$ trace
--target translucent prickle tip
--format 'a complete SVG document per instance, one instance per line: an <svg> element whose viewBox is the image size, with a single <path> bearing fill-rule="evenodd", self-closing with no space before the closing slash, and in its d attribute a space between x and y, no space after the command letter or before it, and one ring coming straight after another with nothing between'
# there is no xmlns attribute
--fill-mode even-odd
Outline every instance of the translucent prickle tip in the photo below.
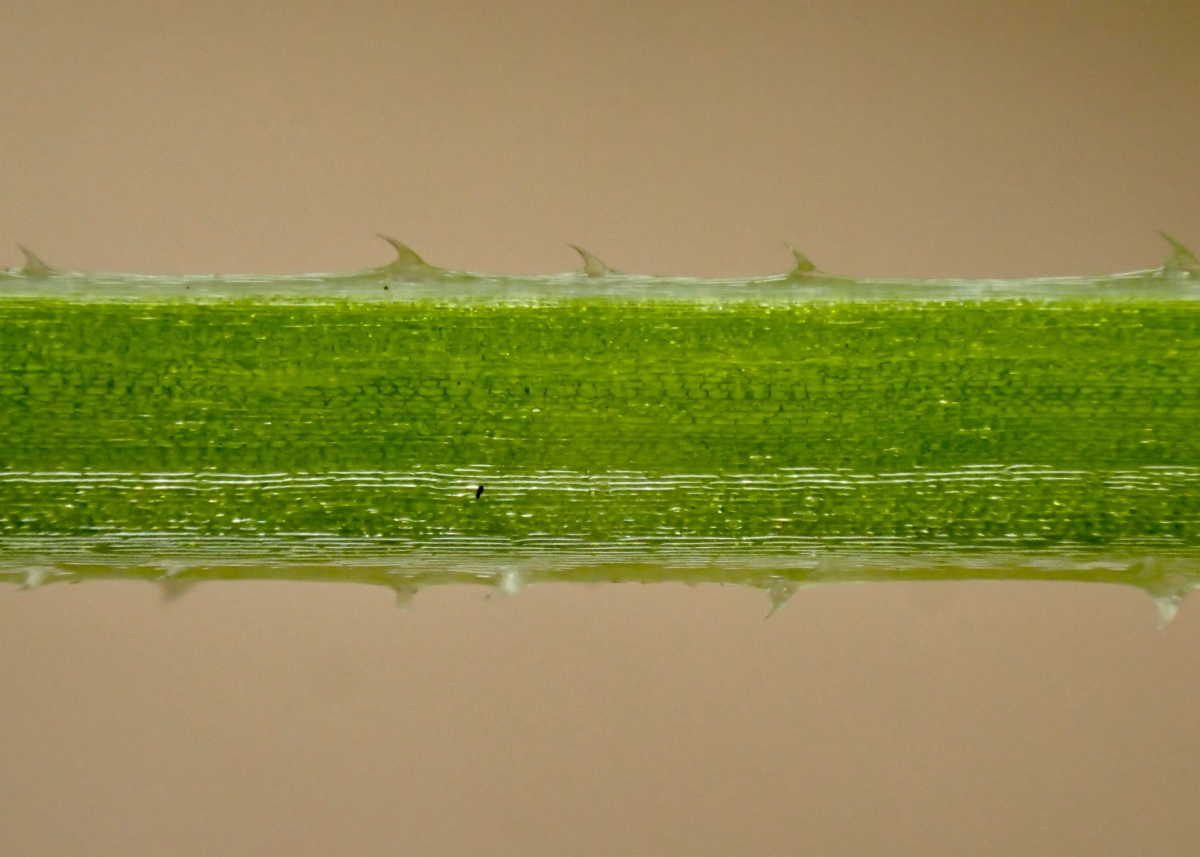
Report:
<svg viewBox="0 0 1200 857"><path fill-rule="evenodd" d="M1183 599L1180 595L1160 595L1158 596L1152 596L1157 608L1159 616L1158 628L1163 629L1173 621L1177 615Z"/></svg>
<svg viewBox="0 0 1200 857"><path fill-rule="evenodd" d="M769 618L785 605L800 587L799 581L779 579L772 582L767 591L769 602L769 608L765 618Z"/></svg>
<svg viewBox="0 0 1200 857"><path fill-rule="evenodd" d="M583 270L584 274L589 277L602 277L614 273L608 266L587 250L577 245L571 244L570 246L579 253L583 260L584 265Z"/></svg>
<svg viewBox="0 0 1200 857"><path fill-rule="evenodd" d="M169 573L157 580L161 595L163 604L171 604L176 602L197 585L201 582L197 579L179 578Z"/></svg>
<svg viewBox="0 0 1200 857"><path fill-rule="evenodd" d="M1180 606L1191 591L1200 587L1200 581L1168 575L1166 578L1144 587L1154 601L1158 611L1159 619L1158 628L1163 628L1172 622L1178 613Z"/></svg>
<svg viewBox="0 0 1200 857"><path fill-rule="evenodd" d="M19 269L18 273L24 276L32 278L43 278L48 277L55 273L55 269L52 268L43 261L34 253L30 249L23 245L17 245L25 258L25 264Z"/></svg>
<svg viewBox="0 0 1200 857"><path fill-rule="evenodd" d="M1162 274L1166 276L1193 278L1200 278L1200 259L1181 242L1165 232L1160 231L1160 235L1172 246L1172 256L1160 269Z"/></svg>
<svg viewBox="0 0 1200 857"><path fill-rule="evenodd" d="M387 235L379 234L378 237L392 246L397 251L397 258L383 269L405 279L414 278L419 279L427 276L437 270L424 261L416 252L401 242Z"/></svg>
<svg viewBox="0 0 1200 857"><path fill-rule="evenodd" d="M798 277L822 273L810 259L803 253L790 244L785 245L794 257L796 261L795 267L789 272L789 276Z"/></svg>
<svg viewBox="0 0 1200 857"><path fill-rule="evenodd" d="M21 585L21 589L36 589L46 584L48 581L50 569L35 566L26 569L24 579Z"/></svg>
<svg viewBox="0 0 1200 857"><path fill-rule="evenodd" d="M410 584L395 583L390 585L394 592L396 607L401 610L407 610L411 608L413 601L419 590L416 585Z"/></svg>
<svg viewBox="0 0 1200 857"><path fill-rule="evenodd" d="M506 566L501 569L496 586L499 592L504 595L510 596L518 594L526 585L526 581L519 569L510 566Z"/></svg>

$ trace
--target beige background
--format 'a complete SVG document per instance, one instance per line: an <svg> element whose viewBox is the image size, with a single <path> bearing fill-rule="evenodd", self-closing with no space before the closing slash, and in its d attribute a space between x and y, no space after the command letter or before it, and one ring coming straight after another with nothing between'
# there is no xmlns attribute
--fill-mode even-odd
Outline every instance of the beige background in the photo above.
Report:
<svg viewBox="0 0 1200 857"><path fill-rule="evenodd" d="M1148 597L1125 588L1056 584L938 584L829 587L804 592L768 622L761 593L730 588L541 586L503 600L469 586L425 592L403 613L383 589L289 584L203 585L168 606L150 585L115 583L0 592L0 855L353 855L1190 854L1200 852L1200 606L1190 601L1164 632ZM290 3L0 2L0 244L0 264L18 264L18 240L61 267L132 271L298 271L362 267L390 257L373 232L392 231L439 265L504 273L574 268L571 240L625 270L705 275L766 273L788 266L781 241L798 242L827 270L913 276L1096 273L1158 265L1166 255L1157 227L1200 245L1200 3L1181 2L754 2Z"/></svg>

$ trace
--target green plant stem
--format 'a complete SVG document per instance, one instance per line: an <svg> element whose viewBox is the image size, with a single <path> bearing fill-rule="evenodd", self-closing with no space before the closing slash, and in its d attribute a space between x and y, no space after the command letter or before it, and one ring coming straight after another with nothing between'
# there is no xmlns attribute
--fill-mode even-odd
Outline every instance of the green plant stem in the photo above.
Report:
<svg viewBox="0 0 1200 857"><path fill-rule="evenodd" d="M26 581L121 575L187 580L268 576L385 582L402 591L431 582L480 579L512 590L533 580L672 580L750 583L784 595L799 584L837 580L992 577L1077 579L1132 583L1173 599L1200 580L1200 290L1194 258L1179 244L1162 268L1108 277L994 281L858 280L824 275L802 256L790 274L744 280L691 280L618 275L585 251L585 272L554 277L493 277L434 269L401 244L393 265L343 275L199 278L63 273L36 259L0 275L0 575Z"/></svg>

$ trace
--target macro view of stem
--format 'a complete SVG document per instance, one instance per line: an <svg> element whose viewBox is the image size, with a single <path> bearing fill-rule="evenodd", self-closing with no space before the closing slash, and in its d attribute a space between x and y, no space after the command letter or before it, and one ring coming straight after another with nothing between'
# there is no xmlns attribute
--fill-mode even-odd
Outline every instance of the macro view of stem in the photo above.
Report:
<svg viewBox="0 0 1200 857"><path fill-rule="evenodd" d="M490 583L510 592L536 580L718 581L762 586L778 607L799 585L845 580L975 578L1079 579L1139 585L1157 597L1166 619L1200 576L1200 266L1185 245L1170 237L1171 257L1160 267L1109 276L992 280L859 279L826 274L796 249L794 269L769 277L703 280L618 273L581 247L582 271L548 276L495 276L439 269L393 238L395 262L349 273L277 276L153 276L59 271L25 248L25 264L0 272L0 428L10 440L0 452L0 577L25 584L119 576L161 579L173 590L197 580L248 577L354 580L390 585L404 598L425 584L461 581Z"/></svg>

